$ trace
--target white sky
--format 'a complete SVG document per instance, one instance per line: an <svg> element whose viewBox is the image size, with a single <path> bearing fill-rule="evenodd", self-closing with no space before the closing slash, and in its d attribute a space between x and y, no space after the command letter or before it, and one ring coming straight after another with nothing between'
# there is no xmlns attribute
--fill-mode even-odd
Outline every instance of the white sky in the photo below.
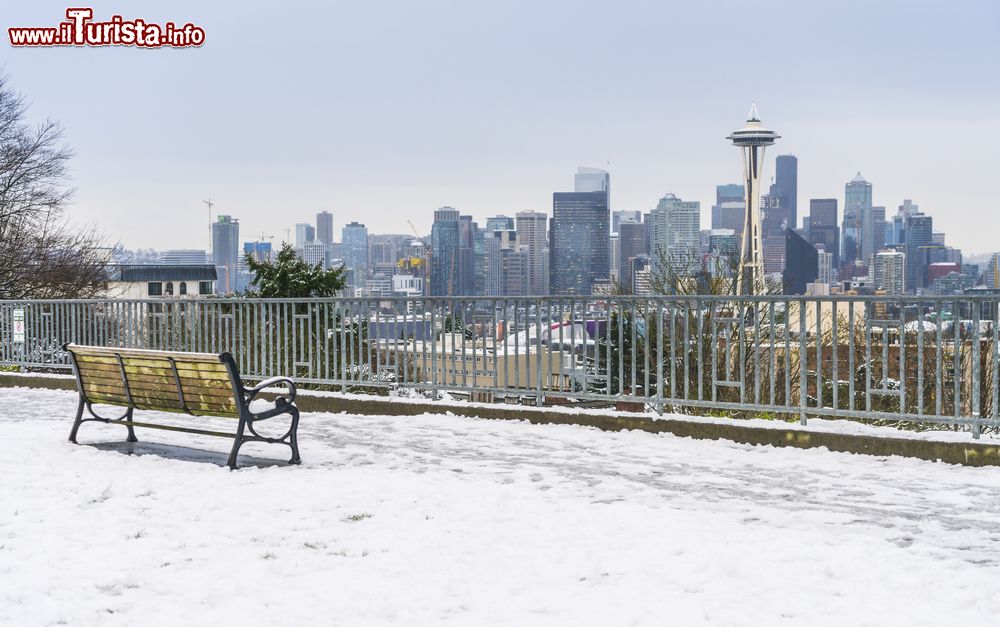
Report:
<svg viewBox="0 0 1000 627"><path fill-rule="evenodd" d="M1000 249L997 184L1000 131L1000 4L992 0L843 2L719 2L417 1L214 3L94 2L95 16L197 23L208 33L202 49L14 49L3 41L0 58L13 84L33 102L32 116L62 121L74 150L75 220L97 223L127 247L206 247L205 197L241 220L243 238L276 235L322 210L334 212L336 229L356 218L375 232L408 232L406 218L427 233L435 207L450 205L478 217L529 209L551 212L551 192L570 190L577 165L611 166L613 209L651 209L665 191L702 202L705 229L716 184L739 180L739 154L723 137L743 122L751 99L758 102L763 121L783 136L768 158L766 176L773 175L773 155L788 152L799 156L799 215L806 215L809 197L843 197L843 186L859 169L874 186L874 202L892 211L910 197L948 234L948 242L972 254ZM4 7L0 26L56 25L67 5L45 0Z"/></svg>

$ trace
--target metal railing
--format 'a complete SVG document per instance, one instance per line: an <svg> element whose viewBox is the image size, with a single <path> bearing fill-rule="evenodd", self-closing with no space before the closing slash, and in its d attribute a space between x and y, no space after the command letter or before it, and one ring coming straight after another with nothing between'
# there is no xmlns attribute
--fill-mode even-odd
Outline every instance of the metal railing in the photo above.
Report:
<svg viewBox="0 0 1000 627"><path fill-rule="evenodd" d="M351 299L205 299L0 301L0 364L28 369L70 369L63 343L206 352L231 352L248 380L283 375L344 391L409 388L436 398L443 393L479 400L533 403L614 402L622 406L667 411L721 411L746 415L791 414L801 417L818 416L957 425L978 434L1000 427L997 392L1000 388L1000 297L963 296L957 297L616 296L612 297L510 297ZM20 333L14 327L15 318L24 320Z"/></svg>

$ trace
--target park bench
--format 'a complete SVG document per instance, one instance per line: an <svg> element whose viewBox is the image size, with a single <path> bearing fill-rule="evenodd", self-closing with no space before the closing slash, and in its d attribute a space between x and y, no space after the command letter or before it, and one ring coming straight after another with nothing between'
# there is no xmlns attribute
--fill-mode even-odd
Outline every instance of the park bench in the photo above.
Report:
<svg viewBox="0 0 1000 627"><path fill-rule="evenodd" d="M70 354L80 396L78 409L69 440L75 444L79 427L83 422L92 421L125 425L128 430L127 442L136 442L134 427L150 428L232 438L234 442L228 460L228 466L235 470L240 447L247 442L283 443L292 450L291 464L300 464L297 437L299 411L295 405L296 385L287 377L276 377L265 380L253 387L244 387L234 360L229 353L218 354L111 348L65 344L64 349ZM192 416L225 417L239 420L235 433L176 425L134 421L133 414L136 409L188 414ZM276 438L261 436L255 428L255 423L284 414L290 415L290 426L283 436ZM273 406L258 412L251 411L250 403L262 390L281 384L288 390L276 398ZM106 418L95 413L93 405L125 406L126 412L117 418ZM92 418L84 418L85 408Z"/></svg>

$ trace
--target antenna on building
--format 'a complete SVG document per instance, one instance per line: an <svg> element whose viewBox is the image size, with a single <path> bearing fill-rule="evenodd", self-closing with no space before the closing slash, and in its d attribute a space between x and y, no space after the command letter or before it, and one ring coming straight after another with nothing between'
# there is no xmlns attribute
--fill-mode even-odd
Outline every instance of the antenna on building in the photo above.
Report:
<svg viewBox="0 0 1000 627"><path fill-rule="evenodd" d="M212 254L212 209L214 204L210 198L207 200L202 200L203 204L207 205L208 211L208 226L209 236L208 255L211 256Z"/></svg>

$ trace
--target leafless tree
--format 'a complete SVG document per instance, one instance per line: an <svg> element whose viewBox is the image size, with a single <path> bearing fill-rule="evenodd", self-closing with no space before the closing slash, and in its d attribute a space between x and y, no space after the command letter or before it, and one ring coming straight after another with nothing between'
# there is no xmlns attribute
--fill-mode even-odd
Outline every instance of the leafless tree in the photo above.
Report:
<svg viewBox="0 0 1000 627"><path fill-rule="evenodd" d="M0 73L0 299L91 297L104 290L107 284L107 266L112 250L101 244L101 238L94 228L78 229L67 221L65 212L73 192L69 184L67 165L73 153L64 143L63 132L58 123L48 120L33 127L26 120L27 102L9 84L9 79Z"/></svg>

